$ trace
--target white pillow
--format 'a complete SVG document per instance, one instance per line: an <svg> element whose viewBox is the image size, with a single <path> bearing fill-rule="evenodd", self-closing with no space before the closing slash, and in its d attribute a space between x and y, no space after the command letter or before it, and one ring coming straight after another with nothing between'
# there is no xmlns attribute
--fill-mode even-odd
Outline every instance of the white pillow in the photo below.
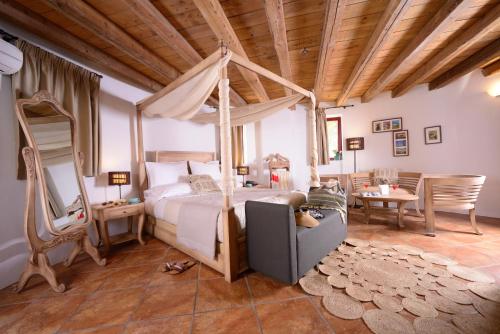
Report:
<svg viewBox="0 0 500 334"><path fill-rule="evenodd" d="M153 197L157 199L172 197L177 196L190 194L193 192L190 183L186 182L181 182L172 184L159 186L149 189L145 191L145 198Z"/></svg>
<svg viewBox="0 0 500 334"><path fill-rule="evenodd" d="M214 181L219 181L221 178L221 173L218 161L211 161L206 163L195 161L189 161L189 163L191 170L191 174L194 175L210 175Z"/></svg>
<svg viewBox="0 0 500 334"><path fill-rule="evenodd" d="M147 162L145 163L148 177L148 184L150 189L157 186L178 183L186 180L182 180L183 178L187 179L188 175L187 162L185 161L181 161L177 162L165 163Z"/></svg>

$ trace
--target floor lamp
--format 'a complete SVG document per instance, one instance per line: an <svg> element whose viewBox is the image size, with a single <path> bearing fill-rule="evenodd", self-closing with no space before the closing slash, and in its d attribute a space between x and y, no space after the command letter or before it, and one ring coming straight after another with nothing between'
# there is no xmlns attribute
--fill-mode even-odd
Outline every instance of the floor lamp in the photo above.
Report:
<svg viewBox="0 0 500 334"><path fill-rule="evenodd" d="M355 174L357 172L356 161L356 151L359 150L364 150L364 138L362 137L356 137L354 138L347 138L346 141L346 149L349 151L354 151L354 170Z"/></svg>

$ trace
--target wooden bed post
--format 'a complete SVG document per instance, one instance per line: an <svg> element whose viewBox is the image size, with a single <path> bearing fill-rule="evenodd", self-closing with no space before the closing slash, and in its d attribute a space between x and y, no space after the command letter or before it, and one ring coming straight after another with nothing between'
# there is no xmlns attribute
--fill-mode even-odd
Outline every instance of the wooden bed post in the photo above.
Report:
<svg viewBox="0 0 500 334"><path fill-rule="evenodd" d="M317 138L316 125L315 100L315 96L311 93L310 95L311 103L308 109L309 127L310 127L309 131L310 137L310 168L311 180L310 187L320 187L320 182L318 170L318 159Z"/></svg>
<svg viewBox="0 0 500 334"><path fill-rule="evenodd" d="M223 239L224 272L226 281L231 282L235 280L239 271L239 252L238 248L236 222L234 216L234 209L232 206L233 184L232 175L232 156L230 135L229 90L229 81L227 77L227 65L224 65L221 69L219 85L219 105L220 119L221 165L222 178L223 206L222 214L224 241ZM221 47L221 57L224 57L224 47Z"/></svg>
<svg viewBox="0 0 500 334"><path fill-rule="evenodd" d="M143 135L142 124L142 111L137 106L137 124L138 152L138 156L139 172L138 176L139 180L139 189L140 199L144 202L144 192L146 188L146 175L144 157Z"/></svg>

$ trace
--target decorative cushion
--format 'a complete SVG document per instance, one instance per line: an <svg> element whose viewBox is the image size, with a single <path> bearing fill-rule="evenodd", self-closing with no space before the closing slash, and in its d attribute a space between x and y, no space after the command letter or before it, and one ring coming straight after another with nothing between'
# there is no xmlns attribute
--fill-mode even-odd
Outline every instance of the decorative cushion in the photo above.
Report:
<svg viewBox="0 0 500 334"><path fill-rule="evenodd" d="M191 187L194 191L199 193L216 192L220 192L221 190L217 184L210 175L191 175L190 178Z"/></svg>
<svg viewBox="0 0 500 334"><path fill-rule="evenodd" d="M219 165L219 161L211 161L206 163L195 161L189 161L189 165L191 170L191 174L194 175L207 175L211 176L213 180L217 181L221 180L221 173Z"/></svg>
<svg viewBox="0 0 500 334"><path fill-rule="evenodd" d="M149 162L145 162L148 179L149 188L153 188L158 186L172 184L180 182L184 178L188 176L187 161L180 161L178 162L165 163Z"/></svg>

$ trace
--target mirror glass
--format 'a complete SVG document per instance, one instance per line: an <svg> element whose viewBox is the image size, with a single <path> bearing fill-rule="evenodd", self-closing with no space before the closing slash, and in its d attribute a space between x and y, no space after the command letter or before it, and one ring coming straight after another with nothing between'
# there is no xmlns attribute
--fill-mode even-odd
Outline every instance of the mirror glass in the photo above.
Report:
<svg viewBox="0 0 500 334"><path fill-rule="evenodd" d="M60 113L47 102L41 102L34 105L23 105L24 111L26 116L29 130L39 153L41 166L45 180L46 201L53 226L58 230L62 230L74 224L85 223L86 219L85 207L79 185L76 167L78 160L73 153L70 118Z"/></svg>

